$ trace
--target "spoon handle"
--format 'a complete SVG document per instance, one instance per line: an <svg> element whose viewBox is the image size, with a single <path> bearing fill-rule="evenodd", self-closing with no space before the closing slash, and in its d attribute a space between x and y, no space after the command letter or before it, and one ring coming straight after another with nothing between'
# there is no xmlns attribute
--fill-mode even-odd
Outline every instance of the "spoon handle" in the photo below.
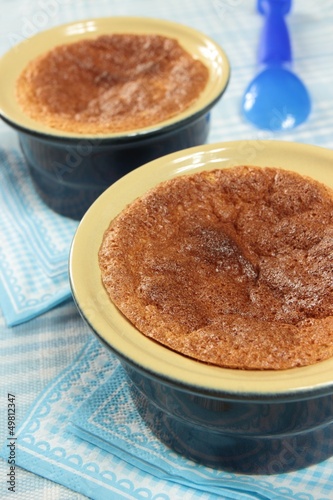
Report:
<svg viewBox="0 0 333 500"><path fill-rule="evenodd" d="M277 3L281 4L281 10L284 16L290 12L291 8L292 0L275 0L276 1L273 3ZM272 3L270 0L257 0L257 9L260 14L265 14L265 13L267 9L267 3L268 5Z"/></svg>
<svg viewBox="0 0 333 500"><path fill-rule="evenodd" d="M288 29L285 20L285 16L289 11L291 7L291 0L258 0L257 7L259 12L264 15L265 20L261 35L259 44L258 59L258 63L269 65L273 64L278 65L292 61L290 39Z"/></svg>

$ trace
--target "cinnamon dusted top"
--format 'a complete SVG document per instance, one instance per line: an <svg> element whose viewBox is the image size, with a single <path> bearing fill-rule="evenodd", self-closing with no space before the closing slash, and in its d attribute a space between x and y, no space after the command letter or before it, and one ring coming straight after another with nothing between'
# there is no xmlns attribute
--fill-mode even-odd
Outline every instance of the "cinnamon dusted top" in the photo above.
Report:
<svg viewBox="0 0 333 500"><path fill-rule="evenodd" d="M111 299L131 322L144 334L172 349L195 359L224 367L247 369L282 369L312 364L333 355L333 192L316 181L285 170L244 166L203 172L174 178L159 185L131 204L111 223L104 236L99 255L102 280Z"/></svg>
<svg viewBox="0 0 333 500"><path fill-rule="evenodd" d="M24 111L31 117L52 127L70 132L89 133L112 133L147 127L165 120L187 109L198 97L208 81L209 71L201 61L195 59L181 47L177 40L158 35L112 34L59 46L30 62L19 77L17 84L17 98Z"/></svg>

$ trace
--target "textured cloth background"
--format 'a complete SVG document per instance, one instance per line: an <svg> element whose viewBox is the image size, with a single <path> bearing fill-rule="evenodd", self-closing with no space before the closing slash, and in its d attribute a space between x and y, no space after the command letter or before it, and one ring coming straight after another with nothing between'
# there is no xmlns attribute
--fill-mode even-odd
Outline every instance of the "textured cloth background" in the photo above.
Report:
<svg viewBox="0 0 333 500"><path fill-rule="evenodd" d="M254 0L170 0L164 2L150 0L0 0L0 56L12 46L37 32L62 23L93 17L119 15L138 15L163 18L181 22L206 33L222 45L230 59L232 71L228 89L211 114L212 127L208 142L215 142L240 139L256 141L248 149L249 162L255 162L256 151L264 146L263 139L277 139L315 144L329 148L333 148L333 0L294 0L292 12L287 19L291 34L295 70L306 82L313 101L312 112L307 122L291 132L275 133L259 131L243 120L240 111L241 96L246 86L256 71L256 49L262 20L256 12ZM0 440L2 445L7 435L7 393L16 394L16 424L29 422L33 413L27 413L33 402L45 397L47 389L53 386L60 374L72 367L75 359L90 339L91 335L80 318L70 297L65 270L68 240L74 228L67 222L54 217L51 239L42 237L41 254L38 259L38 267L53 284L46 287L54 294L37 310L43 314L15 327L7 326L8 321L15 323L15 311L0 319ZM19 275L20 283L33 283L32 275L38 271L32 267L32 260L22 246L33 248L38 240L30 237L29 226L40 238L45 206L37 219L35 208L29 219L28 205L23 225L9 224L5 212L10 204L20 211L16 194L3 187L8 180L20 175L21 181L17 181L19 189L28 190L29 181L20 152L15 132L0 120L0 243L3 262L10 261L20 255L29 260L23 267L13 265L14 281ZM43 478L48 473L41 464L31 472L17 468L16 493L8 492L5 481L9 466L5 459L0 461L0 499L14 498L20 500L65 500L80 499L90 495L90 486L81 479L81 493L76 492L73 484L66 484L70 489ZM320 499L329 499L332 493L327 490L332 481L333 468L330 462L320 467L320 472L314 468L305 469L294 479L290 476L292 497L287 490L284 497L269 489L264 491L258 487L258 492L241 493L230 498L295 498L299 500ZM146 476L143 490L128 494L127 498L150 498L165 500L165 483L155 483L154 477ZM208 498L204 493L191 489L172 491L171 500ZM63 230L62 222L66 222L67 242L61 246L59 236ZM1 285L7 282L9 268L2 265ZM7 311L7 301L1 288L1 307ZM119 460L117 470L126 474L126 464ZM38 286L35 290L39 297L45 297L44 289ZM55 253L50 252L50 241L57 242ZM39 200L33 198L33 207L39 206ZM90 370L87 376L94 377L94 371ZM219 498L227 498L225 491ZM7 242L14 242L10 249ZM118 498L110 494L108 499ZM284 481L277 476L275 481ZM61 304L49 309L60 301ZM32 466L31 460L26 466Z"/></svg>

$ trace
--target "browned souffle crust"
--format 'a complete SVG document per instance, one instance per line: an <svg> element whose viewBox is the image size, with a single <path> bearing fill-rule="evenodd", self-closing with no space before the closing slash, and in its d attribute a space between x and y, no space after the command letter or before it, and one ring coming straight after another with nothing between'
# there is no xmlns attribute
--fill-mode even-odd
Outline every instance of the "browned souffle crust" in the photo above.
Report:
<svg viewBox="0 0 333 500"><path fill-rule="evenodd" d="M103 283L112 301L136 328L145 335L171 349L202 362L234 369L284 369L309 365L333 356L333 191L314 180L283 169L245 166L207 171L179 177L163 182L127 207L110 225L105 234L99 253L99 261Z"/></svg>
<svg viewBox="0 0 333 500"><path fill-rule="evenodd" d="M69 132L86 133L115 133L149 127L175 116L188 108L198 97L206 85L209 75L209 70L202 62L194 58L182 48L177 40L159 35L111 34L58 46L30 62L21 74L17 82L16 92L18 101L25 113L34 119L51 127Z"/></svg>

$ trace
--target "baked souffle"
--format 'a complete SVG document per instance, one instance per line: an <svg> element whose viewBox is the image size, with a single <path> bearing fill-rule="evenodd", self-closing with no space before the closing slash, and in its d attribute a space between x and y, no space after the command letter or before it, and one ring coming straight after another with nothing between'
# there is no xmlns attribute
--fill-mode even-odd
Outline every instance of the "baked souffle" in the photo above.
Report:
<svg viewBox="0 0 333 500"><path fill-rule="evenodd" d="M278 370L310 365L333 356L333 193L331 189L312 179L284 169L242 166L182 175L163 182L130 204L110 224L105 233L98 256L103 284L111 300L141 333L171 349L196 360L226 368L254 370Z"/></svg>
<svg viewBox="0 0 333 500"><path fill-rule="evenodd" d="M31 61L18 78L16 91L17 99L24 112L31 118L55 129L82 134L117 133L149 127L171 118L187 109L199 96L205 87L209 77L209 71L205 64L188 53L176 39L156 34L128 34L106 34L93 39L86 39L58 46Z"/></svg>

